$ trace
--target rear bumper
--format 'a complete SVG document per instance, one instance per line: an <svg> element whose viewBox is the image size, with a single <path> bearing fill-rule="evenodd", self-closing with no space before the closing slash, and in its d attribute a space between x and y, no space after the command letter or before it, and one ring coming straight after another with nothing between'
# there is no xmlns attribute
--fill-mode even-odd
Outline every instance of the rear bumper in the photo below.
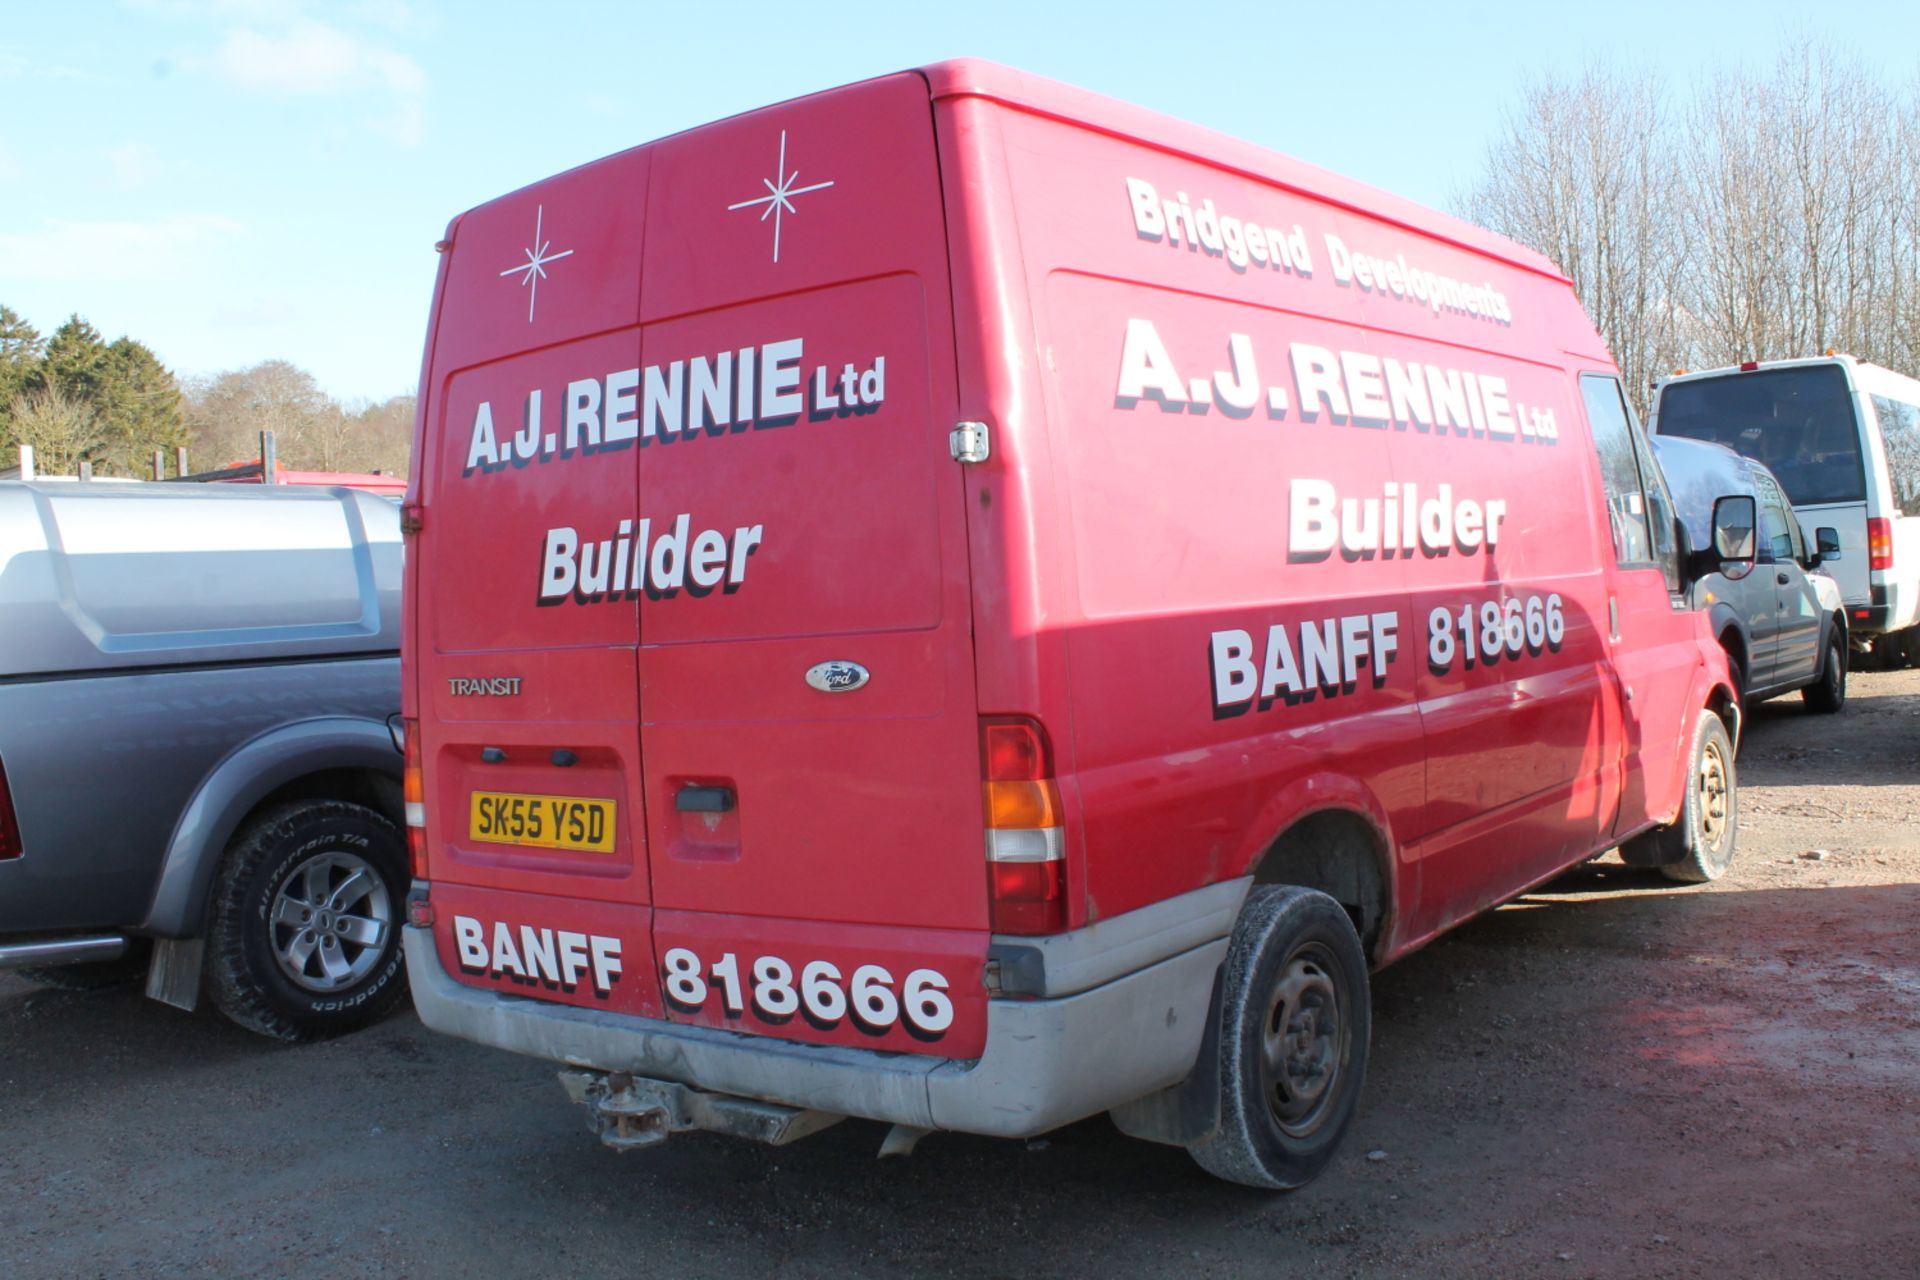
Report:
<svg viewBox="0 0 1920 1280"><path fill-rule="evenodd" d="M1911 623L1912 602L1904 598L1899 584L1875 584L1870 589L1870 600L1866 602L1848 601L1844 607L1851 635L1859 639L1869 640L1878 635L1902 629Z"/></svg>
<svg viewBox="0 0 1920 1280"><path fill-rule="evenodd" d="M1885 604L1849 604L1845 608L1850 635L1859 640L1867 640L1890 629L1893 619L1893 609Z"/></svg>
<svg viewBox="0 0 1920 1280"><path fill-rule="evenodd" d="M550 1003L466 986L445 973L428 929L406 927L403 942L414 1001L422 1021L433 1030L554 1062L687 1084L719 1093L917 1127L1023 1138L1076 1121L1178 1082L1190 1073L1200 1048L1211 993L1246 882L1237 880L1151 907L1153 926L1126 939L1126 954L1139 956L1141 933L1164 937L1175 950L1083 990L1054 998L989 1000L987 1048L978 1060L958 1060L804 1044Z"/></svg>

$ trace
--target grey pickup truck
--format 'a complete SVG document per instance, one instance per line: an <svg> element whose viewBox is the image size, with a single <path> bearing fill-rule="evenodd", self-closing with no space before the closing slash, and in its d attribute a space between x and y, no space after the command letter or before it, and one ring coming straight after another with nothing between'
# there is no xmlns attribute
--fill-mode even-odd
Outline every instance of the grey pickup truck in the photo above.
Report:
<svg viewBox="0 0 1920 1280"><path fill-rule="evenodd" d="M406 990L397 938L410 875L404 838L397 654L402 553L397 508L387 499L347 489L40 482L0 482L0 968L20 968L45 981L79 985L146 966L147 994L190 1010L205 989L228 1016L249 1029L285 1039L313 1039L352 1030L394 1007Z"/></svg>

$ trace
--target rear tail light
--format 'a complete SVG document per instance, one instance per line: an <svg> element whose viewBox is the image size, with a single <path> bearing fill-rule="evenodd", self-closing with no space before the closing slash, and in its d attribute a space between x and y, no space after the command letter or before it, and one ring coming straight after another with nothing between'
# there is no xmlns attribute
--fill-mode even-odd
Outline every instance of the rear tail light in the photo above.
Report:
<svg viewBox="0 0 1920 1280"><path fill-rule="evenodd" d="M402 719L403 735L403 793L408 847L413 878L424 881L428 876L427 843L425 825L425 790L422 765L423 756L417 719Z"/></svg>
<svg viewBox="0 0 1920 1280"><path fill-rule="evenodd" d="M0 761L0 861L17 858L24 854L9 785L5 770L4 761Z"/></svg>
<svg viewBox="0 0 1920 1280"><path fill-rule="evenodd" d="M997 932L1028 935L1060 932L1067 927L1067 904L1063 828L1059 790L1052 774L1051 754L1044 731L1037 721L1022 717L989 717L982 720L983 794L992 927Z"/></svg>
<svg viewBox="0 0 1920 1280"><path fill-rule="evenodd" d="M1893 566L1893 546L1890 518L1872 517L1867 520L1869 568L1876 571L1891 570Z"/></svg>

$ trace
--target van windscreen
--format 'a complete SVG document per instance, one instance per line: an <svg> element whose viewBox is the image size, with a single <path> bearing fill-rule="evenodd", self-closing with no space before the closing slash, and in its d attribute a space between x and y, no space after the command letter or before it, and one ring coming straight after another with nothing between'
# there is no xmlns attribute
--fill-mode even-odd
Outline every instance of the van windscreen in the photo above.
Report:
<svg viewBox="0 0 1920 1280"><path fill-rule="evenodd" d="M1796 506L1864 500L1866 490L1856 409L1844 372L1835 364L1755 371L1671 384L1660 393L1657 430L1661 434L1718 442L1764 464L1774 473Z"/></svg>

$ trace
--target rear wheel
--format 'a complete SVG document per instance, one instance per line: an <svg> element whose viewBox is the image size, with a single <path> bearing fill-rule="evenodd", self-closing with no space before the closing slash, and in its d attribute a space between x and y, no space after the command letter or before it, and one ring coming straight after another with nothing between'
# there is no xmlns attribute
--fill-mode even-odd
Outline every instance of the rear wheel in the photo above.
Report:
<svg viewBox="0 0 1920 1280"><path fill-rule="evenodd" d="M1235 931L1224 969L1219 1034L1220 1122L1216 1132L1186 1148L1203 1169L1225 1180L1266 1189L1296 1189L1318 1174L1331 1158L1354 1114L1364 1079L1371 1031L1366 959L1352 921L1338 902L1323 893L1298 887L1264 886L1252 890Z"/></svg>
<svg viewBox="0 0 1920 1280"><path fill-rule="evenodd" d="M404 843L394 823L372 809L340 801L302 801L268 811L236 838L221 869L210 940L210 968L216 1000L227 1016L248 1029L286 1040L310 1040L336 1035L370 1023L390 1011L405 992L398 930L408 881Z"/></svg>
<svg viewBox="0 0 1920 1280"><path fill-rule="evenodd" d="M1801 692L1804 703L1810 710L1820 713L1836 713L1844 708L1846 696L1847 664L1847 650L1836 635L1829 638L1823 658L1820 676L1814 684L1804 687Z"/></svg>

